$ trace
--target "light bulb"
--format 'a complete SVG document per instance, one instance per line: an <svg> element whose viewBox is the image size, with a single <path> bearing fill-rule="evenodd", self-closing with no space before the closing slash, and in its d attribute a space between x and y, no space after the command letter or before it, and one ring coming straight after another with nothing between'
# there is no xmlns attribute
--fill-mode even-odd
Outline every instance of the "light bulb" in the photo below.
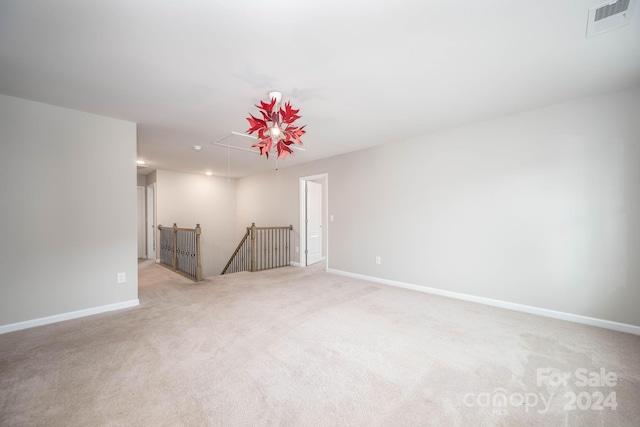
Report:
<svg viewBox="0 0 640 427"><path fill-rule="evenodd" d="M278 138L279 137L281 133L281 129L276 125L274 125L270 130L272 136L276 138Z"/></svg>

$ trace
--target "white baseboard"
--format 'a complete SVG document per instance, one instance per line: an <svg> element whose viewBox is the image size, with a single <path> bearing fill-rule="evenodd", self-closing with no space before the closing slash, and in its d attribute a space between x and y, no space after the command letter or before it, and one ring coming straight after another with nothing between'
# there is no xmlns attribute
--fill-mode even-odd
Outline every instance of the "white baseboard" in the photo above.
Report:
<svg viewBox="0 0 640 427"><path fill-rule="evenodd" d="M81 310L36 319L0 326L0 334L7 333L20 330L44 325L83 317L126 308L137 306L139 305L139 299L136 299L127 301Z"/></svg>
<svg viewBox="0 0 640 427"><path fill-rule="evenodd" d="M583 324L632 334L636 335L640 335L640 326L638 326L563 312L498 300L455 292L411 284L385 279L353 273L332 269L327 269L327 272L340 275L369 281L373 282L417 291L492 306L516 311Z"/></svg>

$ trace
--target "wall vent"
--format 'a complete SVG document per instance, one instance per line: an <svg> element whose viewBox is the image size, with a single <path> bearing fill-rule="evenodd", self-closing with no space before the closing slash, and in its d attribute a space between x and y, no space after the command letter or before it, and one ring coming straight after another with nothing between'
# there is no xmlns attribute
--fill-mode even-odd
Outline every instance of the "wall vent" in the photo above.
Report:
<svg viewBox="0 0 640 427"><path fill-rule="evenodd" d="M597 8L595 12L595 22L613 15L627 11L629 6L629 0L618 0L613 3Z"/></svg>
<svg viewBox="0 0 640 427"><path fill-rule="evenodd" d="M591 37L623 26L629 23L633 7L636 0L617 0L605 3L590 9L589 10L586 36Z"/></svg>

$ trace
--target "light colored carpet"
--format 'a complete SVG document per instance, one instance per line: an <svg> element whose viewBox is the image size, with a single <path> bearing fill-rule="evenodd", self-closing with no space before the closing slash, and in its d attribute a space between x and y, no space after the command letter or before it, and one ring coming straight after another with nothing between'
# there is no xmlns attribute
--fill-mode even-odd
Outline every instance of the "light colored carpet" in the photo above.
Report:
<svg viewBox="0 0 640 427"><path fill-rule="evenodd" d="M154 264L140 266L140 307L0 335L0 426L177 426L181 425L264 426L640 426L640 337L636 336L404 290L324 273L319 267L303 268L288 267L259 273L242 273L212 278L196 284ZM616 375L615 385L581 386L575 374L581 368L593 375L603 369ZM566 385L546 380L537 385L539 369L556 374L571 373ZM599 394L616 397L617 409L598 404ZM566 408L572 392L577 397L576 410Z"/></svg>

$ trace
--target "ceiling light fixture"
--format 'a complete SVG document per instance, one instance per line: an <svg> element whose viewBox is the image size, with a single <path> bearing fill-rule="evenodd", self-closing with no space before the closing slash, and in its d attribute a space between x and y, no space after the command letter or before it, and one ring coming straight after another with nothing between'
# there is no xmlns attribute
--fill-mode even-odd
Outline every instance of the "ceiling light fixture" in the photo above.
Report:
<svg viewBox="0 0 640 427"><path fill-rule="evenodd" d="M196 151L200 151L202 150L202 146L198 145L194 145L193 148Z"/></svg>
<svg viewBox="0 0 640 427"><path fill-rule="evenodd" d="M135 162L139 165L144 165L146 162L143 160L138 160Z"/></svg>
<svg viewBox="0 0 640 427"><path fill-rule="evenodd" d="M256 105L259 109L262 116L262 120L251 115L247 118L251 128L246 132L250 135L257 131L259 141L251 146L260 149L260 155L265 154L268 159L272 146L276 146L277 158L286 158L287 154L293 154L292 150L289 146L293 144L302 145L301 136L305 134L304 126L299 127L293 124L299 118L298 114L299 110L293 109L288 101L281 109L281 105L282 93L275 91L268 93L271 100L268 104L260 100L260 105Z"/></svg>

